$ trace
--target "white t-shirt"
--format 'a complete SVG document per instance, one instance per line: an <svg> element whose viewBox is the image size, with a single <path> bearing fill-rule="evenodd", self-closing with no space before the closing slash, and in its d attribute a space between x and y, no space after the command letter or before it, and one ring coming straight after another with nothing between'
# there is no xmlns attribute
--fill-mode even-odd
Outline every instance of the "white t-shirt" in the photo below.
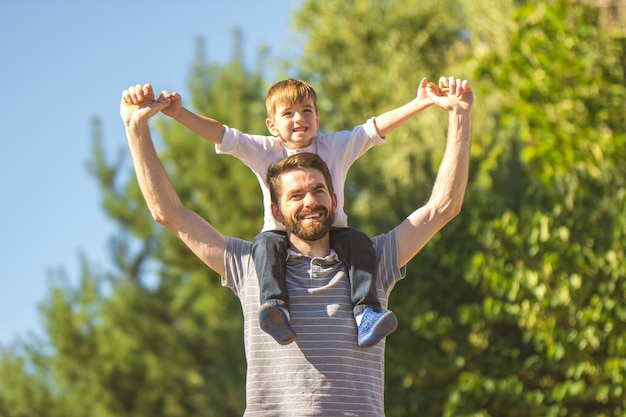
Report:
<svg viewBox="0 0 626 417"><path fill-rule="evenodd" d="M344 211L344 188L348 170L353 163L367 151L374 146L383 144L386 140L378 135L373 117L365 123L357 126L352 131L343 131L326 134L316 134L308 147L295 150L287 149L278 138L272 136L250 135L233 128L226 126L221 145L216 145L216 153L221 154L227 154L232 155L239 159L253 171L257 178L262 189L264 209L264 220L263 231L270 230L284 230L284 226L273 218L269 190L265 183L266 170L269 166L296 152L309 152L318 154L328 165L333 182L333 187L337 197L337 208L333 225L337 227L347 227L347 216Z"/></svg>
<svg viewBox="0 0 626 417"><path fill-rule="evenodd" d="M287 261L287 286L290 302L291 324L298 336L295 342L282 346L259 328L259 294L258 281L250 252L251 243L230 237L226 241L225 268L222 285L233 290L240 300L244 316L244 341L247 365L246 388L246 410L243 417L280 416L286 417L331 416L384 416L384 341L370 348L358 347L348 275L334 253L324 258L312 258L301 255L290 255ZM396 229L373 238L377 261L377 288L382 306L386 309L388 297L395 283L405 276L406 268L398 269L396 233Z"/></svg>

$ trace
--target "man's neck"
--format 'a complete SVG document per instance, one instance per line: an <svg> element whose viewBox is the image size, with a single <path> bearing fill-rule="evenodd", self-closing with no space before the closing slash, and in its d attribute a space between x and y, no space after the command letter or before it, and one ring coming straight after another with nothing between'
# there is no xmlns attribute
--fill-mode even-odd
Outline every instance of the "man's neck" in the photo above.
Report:
<svg viewBox="0 0 626 417"><path fill-rule="evenodd" d="M303 240L289 233L289 246L291 250L301 254L312 258L317 257L325 257L330 254L330 246L329 235L327 234L321 239L314 241Z"/></svg>

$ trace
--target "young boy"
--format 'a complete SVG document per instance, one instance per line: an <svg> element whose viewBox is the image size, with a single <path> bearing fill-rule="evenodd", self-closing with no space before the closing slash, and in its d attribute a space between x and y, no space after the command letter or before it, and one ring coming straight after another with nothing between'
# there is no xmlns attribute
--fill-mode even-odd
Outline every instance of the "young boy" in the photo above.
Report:
<svg viewBox="0 0 626 417"><path fill-rule="evenodd" d="M262 232L253 241L252 254L259 279L261 309L259 315L260 327L280 344L289 344L297 338L290 324L288 294L285 280L287 256L298 255L287 244L283 225L277 222L272 215L270 195L264 176L269 165L297 152L311 152L320 155L330 168L337 197L337 206L330 234L330 243L349 274L354 315L358 328L358 344L363 347L373 346L396 329L398 320L390 310L382 311L376 290L375 267L376 260L371 240L364 234L347 227L347 217L343 209L345 180L351 164L373 146L383 144L386 135L432 104L425 91L427 79L423 78L420 83L416 97L407 104L370 119L352 130L325 134L318 134L319 120L316 92L308 83L293 79L280 81L269 89L266 99L267 116L266 125L272 136L249 135L224 125L217 121L194 113L182 106L180 94L163 91L158 101L168 104L162 112L216 145L216 152L235 156L248 166L256 175L263 193L264 203L264 224ZM315 206L310 212L301 213L300 220L315 216ZM292 196L299 199L305 196Z"/></svg>

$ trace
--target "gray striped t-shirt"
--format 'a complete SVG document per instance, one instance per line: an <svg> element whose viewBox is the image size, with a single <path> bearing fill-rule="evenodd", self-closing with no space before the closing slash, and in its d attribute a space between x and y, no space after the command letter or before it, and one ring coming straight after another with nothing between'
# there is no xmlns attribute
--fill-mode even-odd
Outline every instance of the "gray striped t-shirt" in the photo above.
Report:
<svg viewBox="0 0 626 417"><path fill-rule="evenodd" d="M296 342L283 347L258 327L259 298L258 281L250 252L251 243L228 237L225 256L225 273L221 284L232 289L241 301L244 317L244 340L247 364L246 394L247 402L245 417L268 416L302 417L309 416L384 416L384 342L369 348L359 347L350 294L350 283L346 272L334 253L324 258L312 258L301 255L290 255L287 262L288 290L292 325L297 335ZM378 262L378 290L381 303L386 309L388 296L395 283L405 275L405 268L398 269L396 233L395 229L387 234L376 236L373 240Z"/></svg>

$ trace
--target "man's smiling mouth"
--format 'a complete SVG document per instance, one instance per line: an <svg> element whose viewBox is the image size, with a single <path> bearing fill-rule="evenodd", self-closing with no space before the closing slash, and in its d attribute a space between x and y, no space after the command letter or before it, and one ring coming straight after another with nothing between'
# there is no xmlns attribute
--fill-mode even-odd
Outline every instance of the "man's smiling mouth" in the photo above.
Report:
<svg viewBox="0 0 626 417"><path fill-rule="evenodd" d="M323 214L321 211L317 211L319 212L309 213L305 215L301 215L300 218L302 220L319 220L323 218Z"/></svg>

